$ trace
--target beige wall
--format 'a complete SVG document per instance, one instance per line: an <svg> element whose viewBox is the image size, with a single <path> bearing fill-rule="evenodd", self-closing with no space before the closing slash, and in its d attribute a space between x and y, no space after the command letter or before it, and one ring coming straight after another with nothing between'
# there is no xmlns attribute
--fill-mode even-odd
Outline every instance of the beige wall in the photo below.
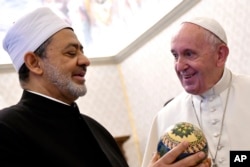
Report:
<svg viewBox="0 0 250 167"><path fill-rule="evenodd" d="M89 68L87 76L87 80L88 92L86 96L77 100L80 108L81 112L91 116L103 124L114 136L131 135L130 139L124 145L130 167L139 167L141 162L151 121L156 113L160 110L165 101L179 93L182 89L175 75L173 68L173 61L169 49L169 42L174 26L170 26L145 44L145 45L119 64L109 65L94 65ZM250 67L250 50L248 49L250 32L250 12L249 8L250 4L250 0L201 0L198 4L173 23L173 25L178 23L183 19L195 16L211 16L218 20L225 28L228 38L230 50L230 55L228 59L228 66L236 72L250 74L249 65ZM12 70L8 70L0 68L0 108L5 107L17 102L20 97L22 91L19 86L16 73Z"/></svg>

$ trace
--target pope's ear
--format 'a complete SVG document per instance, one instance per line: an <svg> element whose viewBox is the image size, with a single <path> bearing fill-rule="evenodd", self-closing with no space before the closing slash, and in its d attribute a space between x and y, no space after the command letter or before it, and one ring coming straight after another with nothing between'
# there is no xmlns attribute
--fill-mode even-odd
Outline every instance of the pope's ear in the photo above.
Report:
<svg viewBox="0 0 250 167"><path fill-rule="evenodd" d="M218 53L218 64L216 65L220 66L224 66L226 62L229 52L229 49L227 45L223 44L219 46Z"/></svg>
<svg viewBox="0 0 250 167"><path fill-rule="evenodd" d="M32 72L37 74L41 74L43 71L40 65L41 61L41 60L35 53L31 52L27 52L24 57L24 62L28 69Z"/></svg>

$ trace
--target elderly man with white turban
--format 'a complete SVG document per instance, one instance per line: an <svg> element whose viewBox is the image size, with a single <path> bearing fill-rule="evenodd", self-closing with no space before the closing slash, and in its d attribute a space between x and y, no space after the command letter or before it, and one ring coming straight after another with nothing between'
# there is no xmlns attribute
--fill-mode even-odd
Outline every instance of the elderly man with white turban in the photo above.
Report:
<svg viewBox="0 0 250 167"><path fill-rule="evenodd" d="M86 93L85 76L88 67L90 63L88 59L84 54L83 47L74 32L71 26L65 22L55 14L48 8L43 7L37 9L18 20L14 24L7 33L3 42L3 46L11 58L14 66L19 75L20 84L24 91L20 100L17 104L0 110L0 166L7 167L43 167L47 166L56 167L90 167L97 166L128 167L126 160L111 134L101 125L90 117L80 113L75 100Z"/></svg>

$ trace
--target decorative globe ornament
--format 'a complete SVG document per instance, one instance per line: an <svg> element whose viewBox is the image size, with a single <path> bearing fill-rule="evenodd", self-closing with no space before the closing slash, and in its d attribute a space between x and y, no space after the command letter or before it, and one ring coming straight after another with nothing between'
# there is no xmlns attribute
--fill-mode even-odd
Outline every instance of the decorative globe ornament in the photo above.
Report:
<svg viewBox="0 0 250 167"><path fill-rule="evenodd" d="M190 143L188 148L181 154L179 156L176 160L177 161L184 158L197 152L202 151L206 154L206 155L205 159L208 155L208 144L205 136L201 130L201 129L190 123L186 122L181 122L176 124L169 127L166 132L161 138L158 144L157 151L159 152L160 156L162 156L183 141L187 141Z"/></svg>

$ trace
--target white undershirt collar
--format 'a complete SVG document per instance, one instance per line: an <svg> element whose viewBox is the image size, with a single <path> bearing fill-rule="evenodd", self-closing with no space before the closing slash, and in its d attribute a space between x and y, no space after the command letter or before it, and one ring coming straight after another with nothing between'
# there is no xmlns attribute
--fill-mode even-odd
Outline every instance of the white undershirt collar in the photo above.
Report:
<svg viewBox="0 0 250 167"><path fill-rule="evenodd" d="M64 102L59 100L46 95L36 92L29 90L25 90L31 93L39 95L54 101L64 104L70 106L70 105Z"/></svg>

